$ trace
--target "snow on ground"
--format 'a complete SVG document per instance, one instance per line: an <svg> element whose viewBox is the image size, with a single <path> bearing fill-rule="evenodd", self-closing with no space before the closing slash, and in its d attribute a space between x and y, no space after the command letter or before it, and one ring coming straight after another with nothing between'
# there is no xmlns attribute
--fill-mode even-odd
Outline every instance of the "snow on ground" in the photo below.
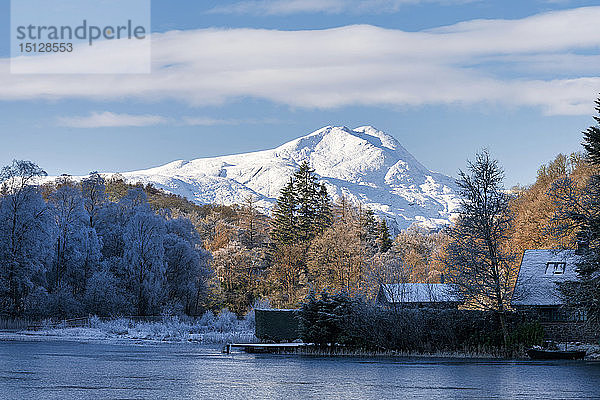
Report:
<svg viewBox="0 0 600 400"><path fill-rule="evenodd" d="M92 317L88 327L61 327L49 326L40 330L32 331L22 331L18 334L39 338L45 337L55 339L92 340L143 340L169 342L193 342L203 344L220 344L236 342L250 343L259 341L254 335L254 317L252 312L245 318L240 320L231 312L224 310L216 316L208 312L201 318L197 320L185 318L181 319L177 317L165 317L161 322L140 322L125 318L103 321L98 318Z"/></svg>
<svg viewBox="0 0 600 400"><path fill-rule="evenodd" d="M570 343L568 343L566 348L569 350L586 350L586 359L600 360L600 343L596 344L571 343ZM558 348L563 349L564 344L559 344Z"/></svg>

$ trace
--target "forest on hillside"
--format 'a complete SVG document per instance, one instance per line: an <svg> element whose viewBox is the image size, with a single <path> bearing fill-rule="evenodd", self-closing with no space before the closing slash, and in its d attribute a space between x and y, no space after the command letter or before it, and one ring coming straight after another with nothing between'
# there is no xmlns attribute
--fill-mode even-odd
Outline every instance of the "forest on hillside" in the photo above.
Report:
<svg viewBox="0 0 600 400"><path fill-rule="evenodd" d="M490 280L490 293L485 293L485 302L472 306L502 313L508 308L522 252L530 248L573 248L584 241L589 252L588 264L594 266L588 274L586 290L598 291L595 260L600 197L597 193L600 133L596 124L584 133L583 152L561 155L539 168L535 184L504 190L502 166L485 151L479 152L457 179L463 199L459 217L450 227L432 233L416 225L392 238L386 224L367 208L342 198L334 203L308 163L300 166L283 189L270 217L257 208L253 197L238 205L199 205L147 185L126 183L118 174L107 178L96 172L78 182L65 175L50 183L39 183L45 172L32 161L15 161L0 171L0 313L5 316L39 318L51 317L185 314L194 316L226 308L242 316L258 301L277 307L298 307L309 294L326 290L372 301L382 283L424 282L435 283L443 280L454 284L467 302L482 299L466 282L475 279ZM475 271L473 265L485 266Z"/></svg>

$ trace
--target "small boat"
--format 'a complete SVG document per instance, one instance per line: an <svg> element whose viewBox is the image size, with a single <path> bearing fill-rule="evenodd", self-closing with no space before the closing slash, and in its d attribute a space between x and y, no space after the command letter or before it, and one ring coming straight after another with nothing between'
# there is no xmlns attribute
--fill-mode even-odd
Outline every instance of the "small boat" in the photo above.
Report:
<svg viewBox="0 0 600 400"><path fill-rule="evenodd" d="M576 350L572 351L550 350L532 348L532 349L527 350L527 353L530 358L534 360L580 360L584 358L587 352Z"/></svg>

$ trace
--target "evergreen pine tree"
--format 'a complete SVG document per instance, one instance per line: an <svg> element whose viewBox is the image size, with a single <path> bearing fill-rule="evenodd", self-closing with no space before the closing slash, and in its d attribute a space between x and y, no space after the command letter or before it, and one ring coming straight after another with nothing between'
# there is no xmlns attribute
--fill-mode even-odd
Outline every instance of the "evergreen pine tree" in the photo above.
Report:
<svg viewBox="0 0 600 400"><path fill-rule="evenodd" d="M319 189L318 196L318 205L316 223L316 229L319 233L323 231L332 225L333 221L333 213L332 208L331 201L326 188L324 184L321 184Z"/></svg>
<svg viewBox="0 0 600 400"><path fill-rule="evenodd" d="M318 222L318 211L320 207L320 202L319 185L313 169L311 169L308 163L305 161L295 173L293 178L294 184L294 192L297 203L297 228L300 241L307 241L313 238L317 232Z"/></svg>
<svg viewBox="0 0 600 400"><path fill-rule="evenodd" d="M392 245L392 241L387 224L385 219L381 219L378 225L377 232L377 245L379 252L384 253L391 249Z"/></svg>
<svg viewBox="0 0 600 400"><path fill-rule="evenodd" d="M297 205L294 193L294 182L291 177L290 180L282 190L273 211L273 228L271 232L271 237L273 244L277 247L293 244L297 239L297 218L296 211Z"/></svg>
<svg viewBox="0 0 600 400"><path fill-rule="evenodd" d="M275 285L282 285L281 302L286 305L295 305L301 294L306 288L307 281L306 260L306 253L312 239L332 225L332 213L330 201L325 186L317 182L317 176L305 161L282 190L274 209L271 235L273 263L269 270L270 279Z"/></svg>
<svg viewBox="0 0 600 400"><path fill-rule="evenodd" d="M593 116L593 117L597 125L589 127L586 131L583 132L584 140L582 144L587 153L590 162L594 165L600 165L600 98L598 98L595 103L596 105L595 109L599 115Z"/></svg>
<svg viewBox="0 0 600 400"><path fill-rule="evenodd" d="M362 238L368 250L372 255L378 252L379 248L378 241L378 225L375 216L374 212L370 209L366 209L365 213L361 213L360 220L362 231Z"/></svg>
<svg viewBox="0 0 600 400"><path fill-rule="evenodd" d="M271 233L271 239L275 245L289 245L309 241L332 224L333 217L330 199L325 186L317 182L317 178L314 172L305 161L282 190L273 212L273 229Z"/></svg>

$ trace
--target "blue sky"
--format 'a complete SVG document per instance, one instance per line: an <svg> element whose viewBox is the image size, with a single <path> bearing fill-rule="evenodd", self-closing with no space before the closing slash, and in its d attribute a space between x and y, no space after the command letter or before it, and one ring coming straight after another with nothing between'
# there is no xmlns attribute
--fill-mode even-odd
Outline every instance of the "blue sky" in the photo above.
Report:
<svg viewBox="0 0 600 400"><path fill-rule="evenodd" d="M69 75L18 76L8 73L10 26L9 0L0 0L2 38L0 45L0 164L5 165L15 158L34 160L50 174L85 174L92 170L123 171L152 167L178 159L190 159L271 148L327 125L372 125L393 135L428 168L453 176L478 149L487 146L506 168L507 186L532 183L539 165L559 154L580 150L581 132L592 123L593 102L600 91L600 40L596 26L600 11L592 1L335 0L184 1L153 0L152 4L153 73L147 76Z"/></svg>

